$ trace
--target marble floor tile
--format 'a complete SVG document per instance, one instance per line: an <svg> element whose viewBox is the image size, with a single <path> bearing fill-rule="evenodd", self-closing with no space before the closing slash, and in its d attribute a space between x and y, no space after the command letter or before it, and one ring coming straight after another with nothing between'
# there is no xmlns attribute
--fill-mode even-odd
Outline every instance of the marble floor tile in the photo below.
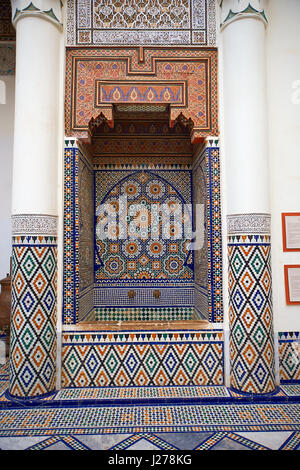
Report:
<svg viewBox="0 0 300 470"><path fill-rule="evenodd" d="M0 449L3 450L24 450L36 444L45 440L45 436L40 436L38 437L4 437L0 438Z"/></svg>
<svg viewBox="0 0 300 470"><path fill-rule="evenodd" d="M176 447L181 450L190 450L194 449L198 446L205 440L209 438L213 433L191 433L187 432L185 433L157 433L156 436L175 446Z"/></svg>
<svg viewBox="0 0 300 470"><path fill-rule="evenodd" d="M45 450L70 450L68 451L73 450L62 441L60 441L46 448Z"/></svg>
<svg viewBox="0 0 300 470"><path fill-rule="evenodd" d="M229 438L225 437L225 438L218 442L212 447L211 446L210 450L245 450L249 451L249 447L246 446L234 441Z"/></svg>
<svg viewBox="0 0 300 470"><path fill-rule="evenodd" d="M238 435L262 445L272 450L279 449L284 442L289 438L292 433L288 431L284 432L241 432L235 433Z"/></svg>
<svg viewBox="0 0 300 470"><path fill-rule="evenodd" d="M131 436L131 434L111 434L109 435L80 435L76 436L78 440L92 450L106 450L110 449L119 443L123 441Z"/></svg>
<svg viewBox="0 0 300 470"><path fill-rule="evenodd" d="M151 442L144 438L142 438L127 448L126 450L132 450L130 451L139 450L150 450L148 451L155 450L160 450L162 449L158 446L157 446Z"/></svg>

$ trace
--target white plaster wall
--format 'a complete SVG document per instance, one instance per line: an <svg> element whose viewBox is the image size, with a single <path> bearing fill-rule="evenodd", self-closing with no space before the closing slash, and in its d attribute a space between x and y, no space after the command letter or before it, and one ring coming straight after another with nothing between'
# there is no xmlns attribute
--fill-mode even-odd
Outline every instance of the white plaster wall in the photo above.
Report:
<svg viewBox="0 0 300 470"><path fill-rule="evenodd" d="M11 196L12 174L13 152L14 107L15 76L0 76L0 82L4 82L5 86L5 100L0 100L0 279L6 276L10 268L11 244Z"/></svg>
<svg viewBox="0 0 300 470"><path fill-rule="evenodd" d="M59 129L58 141L59 139L58 162L58 181L57 190L58 212L58 247L57 270L57 336L56 389L61 390L61 372L62 350L62 324L63 302L63 260L64 246L63 242L64 230L64 149L64 130L65 126L64 119L64 108L65 104L64 100L65 94L65 73L66 51L65 46L66 26L60 39L60 60L59 64L60 68L59 91L58 108L59 106L59 121L58 125ZM66 3L65 1L62 10L63 24L67 25L67 18Z"/></svg>
<svg viewBox="0 0 300 470"><path fill-rule="evenodd" d="M57 215L58 211L57 193L58 181L57 169L58 155L60 147L58 141L59 91L59 81L61 73L60 62L61 38L62 34L59 26L53 22L43 19L37 15L24 15L16 23L16 106L14 136L13 189L12 198L12 214L36 214Z"/></svg>
<svg viewBox="0 0 300 470"><path fill-rule="evenodd" d="M223 66L224 62L223 49L223 38L222 33L217 26L218 61L218 90L219 124L220 168L221 193L222 223L222 255L223 277L223 307L224 317L223 324L216 324L216 328L223 328L224 334L224 357L225 379L225 384L228 388L230 386L229 335L229 303L228 268L227 235L227 215L228 211L227 202L227 183L226 172L227 174L226 159L225 139L224 130L225 126L224 105L224 71ZM217 8L217 25L221 23L221 10Z"/></svg>
<svg viewBox="0 0 300 470"><path fill-rule="evenodd" d="M264 45L265 41L265 26L262 20L246 16L231 22L222 30L223 57L223 77L224 99L224 147L226 154L227 202L228 215L250 213L269 213L269 193L265 189L268 184L269 174L268 176L266 104L265 55Z"/></svg>
<svg viewBox="0 0 300 470"><path fill-rule="evenodd" d="M269 22L267 30L267 60L268 100L269 144L271 187L272 236L273 301L274 305L274 331L300 331L300 306L286 306L284 279L284 264L300 264L300 252L283 253L282 242L281 212L300 212L300 29L299 25L300 13L300 0L269 0L267 15Z"/></svg>

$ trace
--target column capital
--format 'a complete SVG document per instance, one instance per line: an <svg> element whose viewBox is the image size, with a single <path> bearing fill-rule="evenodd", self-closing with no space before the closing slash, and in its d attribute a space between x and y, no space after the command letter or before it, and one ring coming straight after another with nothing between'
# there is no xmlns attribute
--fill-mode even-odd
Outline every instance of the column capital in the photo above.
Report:
<svg viewBox="0 0 300 470"><path fill-rule="evenodd" d="M58 217L53 215L25 214L19 214L17 215L12 215L12 235L35 236L57 236L57 231Z"/></svg>
<svg viewBox="0 0 300 470"><path fill-rule="evenodd" d="M268 22L265 12L265 0L219 0L219 3L221 11L221 22L220 26L222 30L224 28L229 24L237 20L251 17L263 21L266 26Z"/></svg>
<svg viewBox="0 0 300 470"><path fill-rule="evenodd" d="M18 20L26 16L38 16L41 18L52 22L58 26L62 26L62 8L63 4L62 0L11 0L12 14L12 22L15 27Z"/></svg>
<svg viewBox="0 0 300 470"><path fill-rule="evenodd" d="M232 214L227 216L227 229L229 235L243 235L247 234L256 235L269 235L271 230L271 215L266 213L253 213L249 214Z"/></svg>

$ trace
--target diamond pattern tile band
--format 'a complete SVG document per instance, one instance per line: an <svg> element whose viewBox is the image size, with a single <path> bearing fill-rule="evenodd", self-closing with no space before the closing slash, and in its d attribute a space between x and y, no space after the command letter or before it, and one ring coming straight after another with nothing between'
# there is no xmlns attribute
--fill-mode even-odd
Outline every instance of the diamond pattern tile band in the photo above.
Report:
<svg viewBox="0 0 300 470"><path fill-rule="evenodd" d="M296 382L296 383L300 381L300 331L292 332L279 332L278 335L279 362L279 367L280 379L281 383L287 382L290 383Z"/></svg>
<svg viewBox="0 0 300 470"><path fill-rule="evenodd" d="M10 394L22 398L41 396L52 391L55 385L56 335L56 281L57 243L56 236L14 236L13 241L12 274L12 310L11 333L10 368Z"/></svg>
<svg viewBox="0 0 300 470"><path fill-rule="evenodd" d="M231 382L232 387L242 392L259 394L273 392L275 388L274 363L274 349L271 286L271 251L270 236L257 233L243 235L229 234L228 239L229 275L230 344Z"/></svg>
<svg viewBox="0 0 300 470"><path fill-rule="evenodd" d="M117 333L92 331L78 334L77 332L63 332L62 357L62 381L63 387L122 387L133 386L137 387L150 386L217 385L223 385L224 381L223 372L223 334L222 330L186 331L176 331L134 331Z"/></svg>

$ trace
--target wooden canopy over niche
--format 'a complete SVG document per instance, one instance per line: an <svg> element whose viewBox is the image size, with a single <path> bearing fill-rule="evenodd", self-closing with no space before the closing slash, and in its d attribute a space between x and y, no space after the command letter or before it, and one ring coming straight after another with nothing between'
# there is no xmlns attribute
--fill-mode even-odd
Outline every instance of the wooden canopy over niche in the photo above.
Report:
<svg viewBox="0 0 300 470"><path fill-rule="evenodd" d="M127 163L131 157L136 164L140 160L149 162L174 161L184 163L192 163L193 147L191 143L190 135L193 125L192 120L186 120L183 115L179 116L173 126L169 126L170 109L168 105L113 105L113 118L114 126L112 127L102 112L96 119L92 118L88 127L88 139L79 139L92 157L94 164L99 163L122 162L125 157Z"/></svg>
<svg viewBox="0 0 300 470"><path fill-rule="evenodd" d="M97 47L83 48L67 48L66 78L65 135L71 137L88 138L88 128L91 118L95 119L102 113L108 121L110 126L114 127L113 104L150 105L168 105L170 110L170 126L172 127L180 115L185 117L188 121L193 123L190 133L192 143L198 143L205 137L211 135L218 135L217 80L217 50L213 48L187 48L123 47L107 48Z"/></svg>

